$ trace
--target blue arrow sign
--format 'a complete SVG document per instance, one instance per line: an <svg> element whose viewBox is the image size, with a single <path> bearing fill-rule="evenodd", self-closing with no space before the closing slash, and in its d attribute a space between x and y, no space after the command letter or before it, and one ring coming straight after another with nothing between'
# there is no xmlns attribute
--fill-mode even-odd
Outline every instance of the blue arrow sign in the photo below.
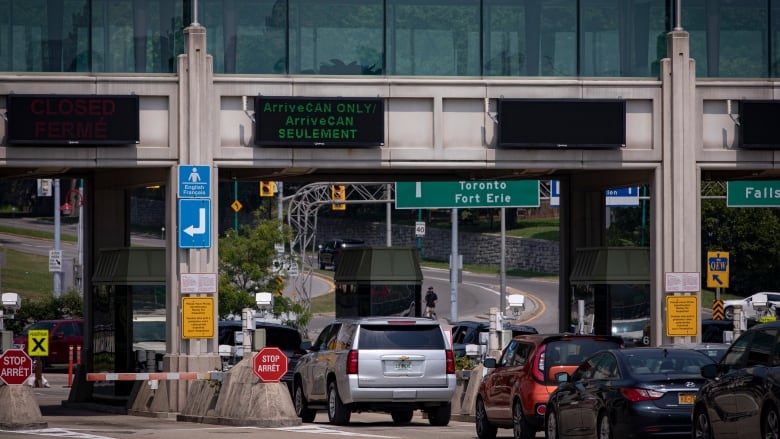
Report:
<svg viewBox="0 0 780 439"><path fill-rule="evenodd" d="M179 232L178 236L179 248L211 248L211 199L179 199Z"/></svg>
<svg viewBox="0 0 780 439"><path fill-rule="evenodd" d="M179 165L178 170L179 177L178 194L178 198L210 198L210 186L211 168L207 165Z"/></svg>

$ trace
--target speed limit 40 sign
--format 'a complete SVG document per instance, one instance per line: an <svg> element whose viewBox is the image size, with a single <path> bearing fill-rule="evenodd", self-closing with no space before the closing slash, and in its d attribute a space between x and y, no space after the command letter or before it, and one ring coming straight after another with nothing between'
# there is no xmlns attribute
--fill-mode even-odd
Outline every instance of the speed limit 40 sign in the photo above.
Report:
<svg viewBox="0 0 780 439"><path fill-rule="evenodd" d="M425 236L425 229L426 227L425 222L421 221L417 221L415 225L415 234L417 237L421 237Z"/></svg>

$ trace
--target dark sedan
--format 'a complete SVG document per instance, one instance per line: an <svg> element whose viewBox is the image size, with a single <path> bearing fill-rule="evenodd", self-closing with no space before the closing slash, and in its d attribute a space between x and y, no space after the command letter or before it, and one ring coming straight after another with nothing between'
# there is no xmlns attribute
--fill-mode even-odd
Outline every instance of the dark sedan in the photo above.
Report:
<svg viewBox="0 0 780 439"><path fill-rule="evenodd" d="M695 395L704 381L700 373L701 367L708 364L714 364L713 360L704 354L690 350L637 347L632 348L603 350L589 357L571 375L557 376L568 379L551 394L545 419L546 438L551 439L580 438L646 438L650 437L691 436L691 414Z"/></svg>
<svg viewBox="0 0 780 439"><path fill-rule="evenodd" d="M708 365L702 368L701 374L708 379L701 389L696 398L693 414L693 437L702 439L713 438L780 438L780 320L769 323L757 325L744 332L732 345L718 364Z"/></svg>

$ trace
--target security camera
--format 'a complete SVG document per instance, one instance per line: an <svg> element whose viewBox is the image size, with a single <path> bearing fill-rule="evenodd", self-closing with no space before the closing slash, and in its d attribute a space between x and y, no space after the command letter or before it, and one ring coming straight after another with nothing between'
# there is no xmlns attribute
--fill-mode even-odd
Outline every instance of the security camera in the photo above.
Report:
<svg viewBox="0 0 780 439"><path fill-rule="evenodd" d="M510 308L516 317L520 312L524 310L525 306L525 296L520 294L512 294L507 297L508 304L508 308Z"/></svg>
<svg viewBox="0 0 780 439"><path fill-rule="evenodd" d="M10 311L15 311L21 308L21 298L18 293L9 292L7 293L2 293L1 299L2 307Z"/></svg>
<svg viewBox="0 0 780 439"><path fill-rule="evenodd" d="M255 294L255 299L257 306L261 308L261 309L265 309L273 305L273 297L272 293L268 292L261 292Z"/></svg>

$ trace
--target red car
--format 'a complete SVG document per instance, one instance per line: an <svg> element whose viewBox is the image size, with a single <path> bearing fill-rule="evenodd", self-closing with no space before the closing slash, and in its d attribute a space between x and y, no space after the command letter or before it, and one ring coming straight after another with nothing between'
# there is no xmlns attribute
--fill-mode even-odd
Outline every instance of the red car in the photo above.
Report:
<svg viewBox="0 0 780 439"><path fill-rule="evenodd" d="M80 319L72 319L70 320L42 320L34 323L25 328L22 333L14 338L14 346L19 349L23 350L29 354L34 346L28 346L28 330L47 330L49 334L48 349L48 356L44 357L32 356L33 359L41 358L45 367L57 364L66 365L69 360L69 347L74 346L74 363L77 346L83 346L84 320Z"/></svg>
<svg viewBox="0 0 780 439"><path fill-rule="evenodd" d="M560 372L572 373L588 356L603 349L623 348L622 337L610 336L563 334L527 334L514 337L506 347L498 361L493 358L485 359L484 366L493 370L486 375L480 385L476 401L476 431L479 439L495 439L498 428L512 428L514 439L534 439L536 432L543 429L547 403L550 395L558 386L554 376Z"/></svg>

